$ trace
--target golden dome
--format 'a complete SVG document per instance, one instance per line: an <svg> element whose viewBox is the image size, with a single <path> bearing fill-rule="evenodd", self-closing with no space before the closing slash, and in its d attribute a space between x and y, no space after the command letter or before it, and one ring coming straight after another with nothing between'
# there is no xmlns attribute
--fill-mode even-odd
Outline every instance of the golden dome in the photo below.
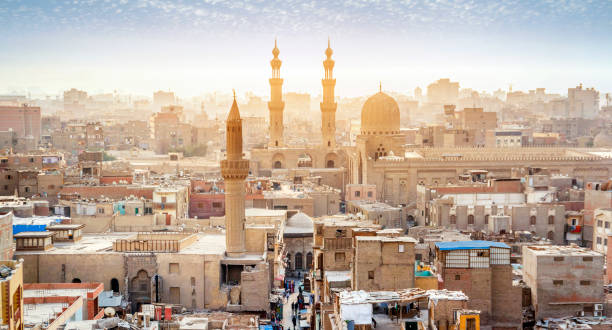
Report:
<svg viewBox="0 0 612 330"><path fill-rule="evenodd" d="M399 134L400 128L400 114L398 104L393 98L382 92L380 92L367 99L362 108L361 117L361 134L378 135L382 135Z"/></svg>

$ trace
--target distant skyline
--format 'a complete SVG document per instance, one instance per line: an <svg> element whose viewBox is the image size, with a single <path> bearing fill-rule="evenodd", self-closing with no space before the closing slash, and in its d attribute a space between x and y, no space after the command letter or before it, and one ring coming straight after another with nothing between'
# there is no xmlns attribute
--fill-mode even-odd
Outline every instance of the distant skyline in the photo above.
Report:
<svg viewBox="0 0 612 330"><path fill-rule="evenodd" d="M512 85L516 91L545 87L548 92L566 94L568 88L583 83L585 87L596 87L602 94L612 91L612 1L385 1L381 0L321 1L206 0L201 1L131 0L18 1L5 0L0 3L0 44L0 93L29 91L56 94L73 87L91 92L119 90L128 93L151 96L154 90L173 90L183 99L209 92L235 89L241 94L248 91L261 95L269 94L270 61L274 38L278 38L285 91L320 93L324 53L329 35L336 62L337 95L345 97L374 94L381 80L385 90L410 94L417 85L426 93L427 85L443 77L459 82L462 88L492 91Z"/></svg>

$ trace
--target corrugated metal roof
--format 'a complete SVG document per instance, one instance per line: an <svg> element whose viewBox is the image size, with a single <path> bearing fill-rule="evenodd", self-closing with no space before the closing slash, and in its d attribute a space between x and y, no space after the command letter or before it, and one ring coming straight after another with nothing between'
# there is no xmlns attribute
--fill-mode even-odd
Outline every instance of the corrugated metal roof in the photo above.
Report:
<svg viewBox="0 0 612 330"><path fill-rule="evenodd" d="M492 247L505 248L511 248L507 244L500 242L486 241L482 241L477 240L473 241L466 241L444 242L439 242L435 243L437 248L442 251L449 250L460 250L483 249L488 249Z"/></svg>

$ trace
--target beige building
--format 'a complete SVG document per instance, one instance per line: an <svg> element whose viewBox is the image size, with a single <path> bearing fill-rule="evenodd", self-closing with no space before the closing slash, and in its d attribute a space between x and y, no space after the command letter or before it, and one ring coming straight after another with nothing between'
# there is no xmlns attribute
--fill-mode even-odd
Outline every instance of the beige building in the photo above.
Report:
<svg viewBox="0 0 612 330"><path fill-rule="evenodd" d="M523 280L531 289L531 298L535 311L536 320L576 315L582 313L586 316L603 316L603 304L605 300L604 291L602 290L604 278L603 270L605 259L602 254L591 250L574 246L523 246Z"/></svg>
<svg viewBox="0 0 612 330"><path fill-rule="evenodd" d="M351 272L352 280L352 290L378 291L396 291L415 287L415 252L414 248L417 241L410 237L365 236L356 236L354 242L354 254Z"/></svg>
<svg viewBox="0 0 612 330"><path fill-rule="evenodd" d="M0 324L3 329L12 330L23 330L25 322L24 317L23 292L23 261L0 260L0 266L8 271L8 274L3 274L0 278Z"/></svg>
<svg viewBox="0 0 612 330"><path fill-rule="evenodd" d="M156 188L153 192L153 213L165 216L166 220L166 225L175 225L178 219L188 218L189 195L187 186L170 186L162 187L164 186Z"/></svg>
<svg viewBox="0 0 612 330"><path fill-rule="evenodd" d="M313 267L313 220L306 214L299 212L288 219L284 226L283 235L283 245L284 259L286 260L285 275L289 276L293 275L299 277L299 275L309 272Z"/></svg>
<svg viewBox="0 0 612 330"><path fill-rule="evenodd" d="M608 242L609 238L612 234L612 208L603 208L601 209L597 209L594 211L593 228L593 243L592 247L594 251L607 255L608 251Z"/></svg>

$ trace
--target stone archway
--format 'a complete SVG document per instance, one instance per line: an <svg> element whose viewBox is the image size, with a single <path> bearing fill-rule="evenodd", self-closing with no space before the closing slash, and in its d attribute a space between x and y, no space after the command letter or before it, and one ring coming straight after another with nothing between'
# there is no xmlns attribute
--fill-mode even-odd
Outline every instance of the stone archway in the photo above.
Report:
<svg viewBox="0 0 612 330"><path fill-rule="evenodd" d="M335 168L339 165L339 161L338 156L336 153L328 153L325 157L325 167L328 168Z"/></svg>
<svg viewBox="0 0 612 330"><path fill-rule="evenodd" d="M276 153L272 158L272 168L276 169L280 169L285 168L286 164L284 155L280 153Z"/></svg>
<svg viewBox="0 0 612 330"><path fill-rule="evenodd" d="M308 153L301 153L298 157L297 163L297 167L300 168L308 168L313 167L314 160L312 156Z"/></svg>

